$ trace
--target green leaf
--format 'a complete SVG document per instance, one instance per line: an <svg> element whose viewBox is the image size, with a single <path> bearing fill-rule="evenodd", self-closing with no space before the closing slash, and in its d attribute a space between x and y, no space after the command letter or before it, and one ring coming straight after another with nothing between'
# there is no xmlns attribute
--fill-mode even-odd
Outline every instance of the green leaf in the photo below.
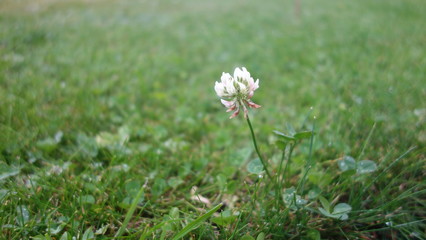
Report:
<svg viewBox="0 0 426 240"><path fill-rule="evenodd" d="M53 223L55 224L50 225L46 230L49 234L54 235L56 235L60 233L66 224L57 223Z"/></svg>
<svg viewBox="0 0 426 240"><path fill-rule="evenodd" d="M38 141L36 144L37 147L47 153L51 152L57 148L58 143L55 139L51 138L46 138L46 139Z"/></svg>
<svg viewBox="0 0 426 240"><path fill-rule="evenodd" d="M227 210L223 212L222 212L220 216L221 217L216 217L212 218L212 222L216 223L218 225L223 226L227 226L234 222L237 218L237 216L230 214L232 213L228 210Z"/></svg>
<svg viewBox="0 0 426 240"><path fill-rule="evenodd" d="M90 240L95 239L95 236L92 230L92 227L89 227L84 233L82 237L82 240Z"/></svg>
<svg viewBox="0 0 426 240"><path fill-rule="evenodd" d="M261 160L258 158L256 158L248 163L247 167L247 171L254 174L258 174L262 173L264 169Z"/></svg>
<svg viewBox="0 0 426 240"><path fill-rule="evenodd" d="M299 132L295 134L294 133L294 138L298 140L310 138L313 134L313 132L311 131L301 131L303 132Z"/></svg>
<svg viewBox="0 0 426 240"><path fill-rule="evenodd" d="M91 195L85 195L80 197L80 202L83 204L94 204L95 202L95 198Z"/></svg>
<svg viewBox="0 0 426 240"><path fill-rule="evenodd" d="M98 191L98 189L96 185L92 183L85 183L84 186L85 189L90 192L94 192Z"/></svg>
<svg viewBox="0 0 426 240"><path fill-rule="evenodd" d="M157 178L154 182L154 183L151 190L152 194L157 197L161 195L166 190L167 186L167 184L165 180L161 178Z"/></svg>
<svg viewBox="0 0 426 240"><path fill-rule="evenodd" d="M129 196L125 197L118 205L120 205L118 206L124 209L127 209L131 207L131 203L133 202L133 198Z"/></svg>
<svg viewBox="0 0 426 240"><path fill-rule="evenodd" d="M222 190L226 188L227 180L226 176L223 174L218 174L216 177L216 183L219 187L220 190Z"/></svg>
<svg viewBox="0 0 426 240"><path fill-rule="evenodd" d="M340 214L349 213L352 209L353 208L349 205L345 203L340 203L335 206L332 214Z"/></svg>
<svg viewBox="0 0 426 240"><path fill-rule="evenodd" d="M61 240L68 240L72 237L68 235L68 232L64 232L60 239Z"/></svg>
<svg viewBox="0 0 426 240"><path fill-rule="evenodd" d="M6 163L0 162L0 181L9 177L14 176L20 173L20 169L12 166L7 165Z"/></svg>
<svg viewBox="0 0 426 240"><path fill-rule="evenodd" d="M117 133L105 132L100 132L96 137L96 142L98 146L103 147L110 147L114 148L116 147L123 146L130 138L130 129L126 126L122 126L118 129Z"/></svg>
<svg viewBox="0 0 426 240"><path fill-rule="evenodd" d="M176 207L174 207L169 211L169 215L171 219L178 219L180 214L179 211L180 210Z"/></svg>
<svg viewBox="0 0 426 240"><path fill-rule="evenodd" d="M277 135L281 137L281 140L283 140L287 142L290 141L292 141L297 140L292 136L290 136L283 133L279 131L276 130L272 131Z"/></svg>
<svg viewBox="0 0 426 240"><path fill-rule="evenodd" d="M357 172L361 174L365 173L369 173L373 172L377 170L377 166L376 163L370 160L363 160L359 162L358 161L357 168Z"/></svg>
<svg viewBox="0 0 426 240"><path fill-rule="evenodd" d="M348 217L349 219L348 214L347 215L346 213L341 215L336 219L342 220L343 221L348 219Z"/></svg>
<svg viewBox="0 0 426 240"><path fill-rule="evenodd" d="M330 211L322 208L319 208L319 211L324 215L331 218L342 220L347 220L348 218L348 214L351 210L352 209L351 206L345 203L340 203L335 206L333 213L330 213Z"/></svg>
<svg viewBox="0 0 426 240"><path fill-rule="evenodd" d="M241 239L242 240L254 240L256 239L251 236L249 235L244 235Z"/></svg>
<svg viewBox="0 0 426 240"><path fill-rule="evenodd" d="M347 178L352 176L356 174L358 172L354 169L352 169L350 170L344 171L341 175L342 178Z"/></svg>
<svg viewBox="0 0 426 240"><path fill-rule="evenodd" d="M330 211L330 204L328 200L321 196L319 196L319 199L321 203L325 210L329 213Z"/></svg>
<svg viewBox="0 0 426 240"><path fill-rule="evenodd" d="M30 237L34 240L52 240L52 238L47 234L43 235L45 236L41 235L36 235L38 236Z"/></svg>
<svg viewBox="0 0 426 240"><path fill-rule="evenodd" d="M225 192L229 194L233 194L237 189L238 188L238 184L237 181L232 180L228 182L227 181L226 190Z"/></svg>
<svg viewBox="0 0 426 240"><path fill-rule="evenodd" d="M226 217L218 217L212 218L212 222L213 222L220 226L227 226L234 222L236 220L237 216L230 216Z"/></svg>
<svg viewBox="0 0 426 240"><path fill-rule="evenodd" d="M304 239L309 240L320 240L321 238L320 232L318 230L314 229L311 229L307 230L307 231Z"/></svg>
<svg viewBox="0 0 426 240"><path fill-rule="evenodd" d="M256 239L257 240L264 240L266 236L265 233L261 232L261 234L260 232Z"/></svg>
<svg viewBox="0 0 426 240"><path fill-rule="evenodd" d="M338 166L340 170L344 172L345 171L353 169L356 169L356 163L355 159L349 156L344 156L343 159L338 161Z"/></svg>
<svg viewBox="0 0 426 240"><path fill-rule="evenodd" d="M286 148L287 144L287 142L285 141L279 140L274 144L276 144L278 148L284 150Z"/></svg>
<svg viewBox="0 0 426 240"><path fill-rule="evenodd" d="M141 181L137 180L131 180L125 184L125 189L129 197L130 196L135 196L137 194L141 187L142 186Z"/></svg>
<svg viewBox="0 0 426 240"><path fill-rule="evenodd" d="M324 216L336 219L342 220L346 220L348 219L348 215L346 214L332 214L328 212L324 209L323 208L319 208L319 210Z"/></svg>
<svg viewBox="0 0 426 240"><path fill-rule="evenodd" d="M314 199L318 197L321 192L321 190L318 186L314 186L311 190L310 189L307 195L308 199Z"/></svg>
<svg viewBox="0 0 426 240"><path fill-rule="evenodd" d="M89 137L86 135L82 133L81 133L77 135L77 139L76 139L81 153L85 156L90 157L96 157L98 153L98 147L96 142L94 138Z"/></svg>
<svg viewBox="0 0 426 240"><path fill-rule="evenodd" d="M102 225L102 227L97 229L95 233L95 235L104 235L108 229L110 225L108 224L104 224L106 225Z"/></svg>
<svg viewBox="0 0 426 240"><path fill-rule="evenodd" d="M250 146L250 148L242 148L232 152L229 156L230 164L231 165L240 167L242 163L243 163L249 160L252 154L253 150Z"/></svg>
<svg viewBox="0 0 426 240"><path fill-rule="evenodd" d="M182 184L183 183L185 182L179 177L171 177L167 182L170 187L175 188Z"/></svg>
<svg viewBox="0 0 426 240"><path fill-rule="evenodd" d="M8 195L9 191L5 189L0 189L0 204L2 202L4 198Z"/></svg>
<svg viewBox="0 0 426 240"><path fill-rule="evenodd" d="M16 207L17 215L16 219L18 224L22 226L24 226L30 219L30 214L26 206L22 205Z"/></svg>
<svg viewBox="0 0 426 240"><path fill-rule="evenodd" d="M296 194L296 190L294 187L290 187L292 188L285 189L282 196L284 201L287 206L288 207L293 210L297 210L298 208L302 207L307 204L307 201L305 199L301 198L301 196Z"/></svg>
<svg viewBox="0 0 426 240"><path fill-rule="evenodd" d="M182 238L188 234L190 232L198 227L201 223L205 221L218 210L222 207L222 203L218 204L218 205L196 219L188 224L172 238L175 240Z"/></svg>
<svg viewBox="0 0 426 240"><path fill-rule="evenodd" d="M326 216L330 217L331 216L331 212L330 214L326 209L320 207L318 208L321 213Z"/></svg>

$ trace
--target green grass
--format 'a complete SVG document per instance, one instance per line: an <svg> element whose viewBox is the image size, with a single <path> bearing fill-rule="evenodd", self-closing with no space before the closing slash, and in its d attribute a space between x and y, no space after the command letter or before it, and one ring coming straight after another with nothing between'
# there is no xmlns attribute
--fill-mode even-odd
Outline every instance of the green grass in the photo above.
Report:
<svg viewBox="0 0 426 240"><path fill-rule="evenodd" d="M79 239L111 239L119 235L124 239L169 239L189 231L184 239L239 239L264 233L267 239L408 239L426 239L425 143L426 139L426 27L426 2L419 0L356 1L302 0L300 17L294 13L294 1L101 1L5 0L0 2L0 171L0 239L26 239L33 237L59 239L66 233ZM284 132L311 130L316 115L314 141L303 140L292 150L291 165L284 172L282 189L265 176L261 178L247 170L248 163L256 157L249 129L242 116L231 120L212 89L222 72L232 72L236 66L245 66L260 83L253 100L263 107L250 113L258 144L274 176L278 171L282 154L274 142L280 137L273 134L273 130ZM346 155L358 161L368 159L377 163L377 171L361 174L340 170L337 163ZM324 207L319 199L325 199L333 206L347 202L352 208L344 222L321 214L319 208ZM289 193L292 186L308 204L301 206L284 201L283 193ZM198 202L190 190L198 186L197 193L210 200L210 204ZM224 202L220 212L209 218L211 209Z"/></svg>

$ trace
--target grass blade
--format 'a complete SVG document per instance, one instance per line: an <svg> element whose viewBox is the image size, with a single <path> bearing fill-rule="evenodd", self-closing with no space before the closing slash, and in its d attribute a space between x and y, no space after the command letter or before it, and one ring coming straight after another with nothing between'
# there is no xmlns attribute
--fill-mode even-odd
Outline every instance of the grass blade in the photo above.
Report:
<svg viewBox="0 0 426 240"><path fill-rule="evenodd" d="M141 188L134 199L133 200L129 210L126 215L125 219L122 225L115 235L115 238L117 238L121 236L125 230L136 208L140 200L143 195L144 191L144 186L141 187Z"/></svg>
<svg viewBox="0 0 426 240"><path fill-rule="evenodd" d="M170 220L162 222L156 225L147 231L142 234L139 239L140 240L146 240L144 239L155 231L159 229L165 225L166 224L172 222L176 222L182 220L180 219L172 219L174 220Z"/></svg>
<svg viewBox="0 0 426 240"><path fill-rule="evenodd" d="M197 228L201 223L205 221L218 210L222 207L223 204L221 203L215 207L213 208L203 215L202 215L187 225L173 237L173 240L177 240L182 238L183 237L191 231Z"/></svg>

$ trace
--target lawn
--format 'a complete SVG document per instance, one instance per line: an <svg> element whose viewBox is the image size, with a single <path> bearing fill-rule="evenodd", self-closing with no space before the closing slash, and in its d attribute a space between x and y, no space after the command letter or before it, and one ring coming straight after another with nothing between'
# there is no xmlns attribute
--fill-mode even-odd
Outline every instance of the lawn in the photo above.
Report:
<svg viewBox="0 0 426 240"><path fill-rule="evenodd" d="M166 0L162 1L64 0L1 0L0 8L0 239L258 239L426 239L426 26L426 2L421 0L341 0L301 0L298 8L294 1L226 1ZM251 133L243 114L231 119L213 88L224 72L233 73L236 67L246 67L254 79L260 79L260 88L256 90L252 100L263 107L248 112L261 154L271 175L267 175L253 145Z"/></svg>

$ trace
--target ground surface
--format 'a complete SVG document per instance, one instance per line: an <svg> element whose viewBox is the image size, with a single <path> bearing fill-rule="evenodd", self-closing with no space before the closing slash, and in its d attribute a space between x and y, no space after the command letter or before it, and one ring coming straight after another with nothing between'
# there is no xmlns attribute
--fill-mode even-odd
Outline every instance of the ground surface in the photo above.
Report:
<svg viewBox="0 0 426 240"><path fill-rule="evenodd" d="M426 53L426 2L421 0L358 1L302 0L299 13L291 1L73 1L22 1L2 0L0 4L0 213L0 239L26 239L30 237L64 239L74 236L78 239L109 238L120 235L134 238L170 239L191 223L196 225L184 238L201 239L219 239L262 238L262 233L269 239L353 239L359 237L366 239L426 239L425 231ZM284 132L312 130L315 115L315 134L310 155L311 140L305 139L296 146L282 186L278 188L265 176L261 177L247 164L256 158L246 121L241 117L229 120L212 87L224 72L232 72L236 66L245 66L260 83L253 100L263 107L250 113L260 147L274 176L278 172L281 153L274 141L281 138L273 134L273 130ZM327 208L326 199L334 206L339 203L350 204L349 218L344 221L320 212L319 207ZM348 171L337 163L354 163L347 155L358 161L371 160L375 163L365 171ZM292 185L307 203L299 205L283 201ZM225 203L221 214L205 215L206 219L194 220L221 202ZM308 161L312 167L307 173L305 166ZM304 187L299 186L306 172ZM194 186L198 187L196 194L190 190Z"/></svg>

